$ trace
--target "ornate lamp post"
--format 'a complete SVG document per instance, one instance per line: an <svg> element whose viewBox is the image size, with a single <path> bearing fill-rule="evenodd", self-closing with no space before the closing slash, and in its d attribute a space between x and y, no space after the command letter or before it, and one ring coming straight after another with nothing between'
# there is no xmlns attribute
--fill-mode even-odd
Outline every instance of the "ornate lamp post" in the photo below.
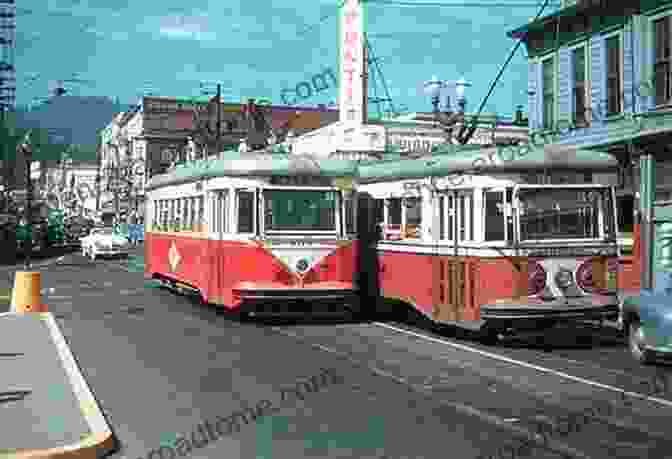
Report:
<svg viewBox="0 0 672 459"><path fill-rule="evenodd" d="M435 120L441 125L446 133L448 143L466 143L466 140L457 135L454 135L453 130L458 124L463 124L466 105L465 88L472 86L462 78L456 81L439 80L434 75L431 80L425 82L423 86L424 92L430 96ZM440 101L440 96L443 89L455 87L455 92L458 110L453 112L451 106L450 95L446 99L445 111L441 112L439 107Z"/></svg>

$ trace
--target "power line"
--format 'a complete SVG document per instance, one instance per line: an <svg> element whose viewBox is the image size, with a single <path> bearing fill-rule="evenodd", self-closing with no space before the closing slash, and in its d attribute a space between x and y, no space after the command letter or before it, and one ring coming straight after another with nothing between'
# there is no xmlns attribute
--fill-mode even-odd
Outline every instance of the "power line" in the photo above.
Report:
<svg viewBox="0 0 672 459"><path fill-rule="evenodd" d="M300 36L304 35L319 26L328 19L334 16L339 13L341 7L345 4L346 0L342 0L337 6L335 11L325 15L321 16L319 21L315 24L306 27L296 34Z"/></svg>

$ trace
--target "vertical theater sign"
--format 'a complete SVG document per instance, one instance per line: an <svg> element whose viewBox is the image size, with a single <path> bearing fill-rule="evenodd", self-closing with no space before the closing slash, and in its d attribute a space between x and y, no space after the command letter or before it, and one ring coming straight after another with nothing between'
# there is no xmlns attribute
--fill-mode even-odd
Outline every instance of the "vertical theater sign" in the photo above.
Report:
<svg viewBox="0 0 672 459"><path fill-rule="evenodd" d="M340 121L362 125L366 122L365 115L366 94L363 76L365 72L364 59L363 25L362 8L359 0L345 0L341 14L340 35L340 58L339 115Z"/></svg>

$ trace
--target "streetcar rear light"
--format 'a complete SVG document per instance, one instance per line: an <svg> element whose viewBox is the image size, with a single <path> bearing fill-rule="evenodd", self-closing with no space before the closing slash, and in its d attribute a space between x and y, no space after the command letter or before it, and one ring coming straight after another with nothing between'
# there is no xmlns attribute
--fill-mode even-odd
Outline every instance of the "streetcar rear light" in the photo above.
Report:
<svg viewBox="0 0 672 459"><path fill-rule="evenodd" d="M593 276L593 260L587 260L580 265L576 274L576 280L579 287L583 290L589 293L601 293L605 290L596 286ZM607 267L608 285L610 281L615 282L618 270L618 259L609 259L607 263Z"/></svg>
<svg viewBox="0 0 672 459"><path fill-rule="evenodd" d="M533 296L538 294L545 288L546 284L547 273L542 266L538 263L534 262L535 263L531 263L528 269L528 295Z"/></svg>

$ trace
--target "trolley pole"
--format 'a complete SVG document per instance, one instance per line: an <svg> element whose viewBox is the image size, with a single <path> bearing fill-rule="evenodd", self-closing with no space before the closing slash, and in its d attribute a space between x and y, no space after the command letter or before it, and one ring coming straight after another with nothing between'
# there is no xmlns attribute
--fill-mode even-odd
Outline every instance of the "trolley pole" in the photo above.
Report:
<svg viewBox="0 0 672 459"><path fill-rule="evenodd" d="M221 125L222 121L221 116L221 83L217 83L217 124L216 145L217 151L216 153L219 158L221 151Z"/></svg>

